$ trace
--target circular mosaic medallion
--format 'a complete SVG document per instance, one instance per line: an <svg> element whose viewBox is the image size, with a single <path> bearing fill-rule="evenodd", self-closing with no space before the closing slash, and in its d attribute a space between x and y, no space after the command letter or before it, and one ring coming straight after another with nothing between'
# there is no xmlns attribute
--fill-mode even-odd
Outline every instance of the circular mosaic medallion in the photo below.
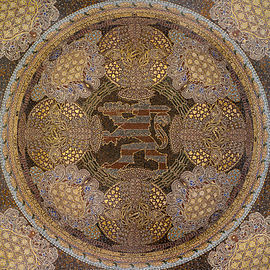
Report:
<svg viewBox="0 0 270 270"><path fill-rule="evenodd" d="M208 251L224 239L244 219L261 190L268 167L268 150L269 113L263 88L251 64L241 50L218 27L201 16L179 6L164 2L152 1L115 2L90 6L71 15L49 29L42 37L25 55L12 76L4 98L2 112L2 166L8 186L18 206L36 229L54 245L80 260L95 266L113 269L136 268L141 269L166 268L184 263Z"/></svg>
<svg viewBox="0 0 270 270"><path fill-rule="evenodd" d="M142 248L147 249L146 244L154 243L163 237L170 227L170 218L166 214L166 197L162 190L155 185L138 180L132 180L118 183L108 190L108 191L105 195L104 203L105 207L104 215L100 216L100 227L106 236L115 241L123 245L123 248L129 250Z"/></svg>
<svg viewBox="0 0 270 270"><path fill-rule="evenodd" d="M88 119L84 113L78 105L73 103L58 104L54 99L45 99L36 105L29 114L24 135L27 142L27 151L31 158L37 165L46 170L54 168L57 164L65 164L67 165L75 163L82 157L84 153L89 147L90 131Z"/></svg>
<svg viewBox="0 0 270 270"><path fill-rule="evenodd" d="M247 134L246 127L243 117L237 106L229 100L224 99L212 104L195 104L186 115L186 116L183 122L179 117L174 117L174 122L171 126L171 141L173 141L175 150L182 147L178 144L182 144L188 157L194 165L210 166L214 166L220 171L228 171L238 163L244 152L245 148L246 134Z"/></svg>
<svg viewBox="0 0 270 270"><path fill-rule="evenodd" d="M106 59L105 70L106 68L106 76L113 82L122 88L119 94L122 97L128 99L138 100L152 95L152 91L145 89L148 87L158 83L166 77L167 65L166 57L171 53L171 43L164 33L153 27L149 26L146 20L127 20L128 25L119 26L109 31L102 39L99 46L101 52L105 55Z"/></svg>

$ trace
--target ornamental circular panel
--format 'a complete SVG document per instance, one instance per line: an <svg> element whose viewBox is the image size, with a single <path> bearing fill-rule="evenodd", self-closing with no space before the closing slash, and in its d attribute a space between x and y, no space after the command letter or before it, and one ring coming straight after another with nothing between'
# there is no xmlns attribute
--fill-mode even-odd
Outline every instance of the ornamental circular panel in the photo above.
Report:
<svg viewBox="0 0 270 270"><path fill-rule="evenodd" d="M161 81L166 77L167 65L166 57L171 53L171 43L164 33L156 28L152 27L144 20L135 20L125 21L130 25L125 25L114 28L107 33L102 39L99 46L101 52L105 55L106 59L105 69L107 78L122 88L119 94L122 97L128 99L141 99L151 95L152 91L146 89L147 88Z"/></svg>
<svg viewBox="0 0 270 270"><path fill-rule="evenodd" d="M27 144L27 151L31 158L37 165L46 170L52 169L59 164L63 164L67 165L75 163L81 158L89 146L90 131L88 119L84 113L78 105L70 103L60 104L53 99L45 99L37 104L29 114L24 134Z"/></svg>
<svg viewBox="0 0 270 270"><path fill-rule="evenodd" d="M201 16L179 6L164 2L150 1L136 1L130 2L117 1L90 6L73 14L49 29L27 53L18 65L7 88L2 109L2 166L9 188L22 212L37 230L54 245L83 262L100 267L114 269L134 268L141 269L163 269L184 263L209 250L224 239L245 217L256 199L263 184L268 167L268 147L269 115L265 94L257 75L247 58L234 42L215 25ZM234 266L237 258L233 257Z"/></svg>
<svg viewBox="0 0 270 270"><path fill-rule="evenodd" d="M104 203L105 209L104 214L100 216L100 221L99 225L106 236L122 245L122 248L128 250L135 250L136 248L148 250L147 244L155 243L163 237L171 226L170 217L166 213L166 197L162 190L153 184L152 184L138 180L133 180L129 182L118 183L109 189L105 196Z"/></svg>

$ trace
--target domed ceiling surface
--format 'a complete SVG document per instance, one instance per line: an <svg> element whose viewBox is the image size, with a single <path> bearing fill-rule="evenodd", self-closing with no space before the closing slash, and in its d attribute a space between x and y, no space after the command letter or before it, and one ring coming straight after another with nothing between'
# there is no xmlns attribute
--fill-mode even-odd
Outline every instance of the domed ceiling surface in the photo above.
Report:
<svg viewBox="0 0 270 270"><path fill-rule="evenodd" d="M18 207L34 228L53 245L79 260L95 266L115 269L134 268L166 268L185 263L210 250L227 237L245 218L258 196L264 182L268 168L268 139L269 121L266 97L258 76L245 54L227 34L216 25L200 15L187 9L170 3L154 1L140 2L117 1L87 7L72 14L48 29L27 52L16 68L5 93L2 118L2 166L6 181ZM6 216L17 216L17 212L10 212Z"/></svg>

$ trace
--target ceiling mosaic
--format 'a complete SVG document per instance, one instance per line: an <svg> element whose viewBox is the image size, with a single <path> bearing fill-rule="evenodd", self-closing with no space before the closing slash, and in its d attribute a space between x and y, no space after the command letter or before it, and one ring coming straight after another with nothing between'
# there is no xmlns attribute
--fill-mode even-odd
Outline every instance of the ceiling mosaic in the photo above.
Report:
<svg viewBox="0 0 270 270"><path fill-rule="evenodd" d="M180 5L169 2L146 0L102 2L92 5L85 1L24 0L12 1L0 0L0 65L5 67L2 80L3 90L1 121L1 156L2 172L0 200L0 269L213 269L217 270L250 269L270 269L270 226L268 165L269 161L269 124L268 93L264 90L269 88L269 31L270 1L222 0L214 1L186 1Z"/></svg>

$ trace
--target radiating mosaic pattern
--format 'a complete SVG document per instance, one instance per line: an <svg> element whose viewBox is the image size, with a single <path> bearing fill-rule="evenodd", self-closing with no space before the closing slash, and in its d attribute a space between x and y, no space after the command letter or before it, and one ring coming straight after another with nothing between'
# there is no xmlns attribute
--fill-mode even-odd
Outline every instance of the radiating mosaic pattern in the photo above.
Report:
<svg viewBox="0 0 270 270"><path fill-rule="evenodd" d="M87 8L65 19L52 28L25 56L11 80L3 105L2 128L2 163L7 184L19 207L28 219L52 244L80 261L99 267L118 269L131 268L140 269L167 268L179 265L210 250L244 219L255 200L263 184L268 165L268 110L263 89L254 70L246 58L239 53L239 48L233 43L213 24L184 9L161 3L135 1ZM269 245L259 237L253 236L244 245L250 251L254 242L263 247ZM238 254L232 256L229 269L242 268ZM266 247L260 260L265 262L268 255ZM75 265L71 262L64 267L71 269Z"/></svg>
<svg viewBox="0 0 270 270"><path fill-rule="evenodd" d="M259 60L265 56L270 56L270 26L269 22L270 16L270 0L265 0L261 1L249 0L239 1L241 0L217 0L210 11L211 17L213 20L217 20L220 26L228 31L231 37L236 40L252 59Z"/></svg>
<svg viewBox="0 0 270 270"><path fill-rule="evenodd" d="M48 241L42 239L38 231L28 224L25 218L20 215L18 210L10 208L3 213L0 213L0 269L46 269L51 270L55 269L54 264L58 256L57 249L51 246Z"/></svg>
<svg viewBox="0 0 270 270"><path fill-rule="evenodd" d="M240 228L230 234L227 240L218 246L215 250L210 252L208 260L214 270L223 270L228 269L232 270L237 269L241 270L248 269L260 269L265 270L269 269L270 261L270 220L269 216L265 218L260 213L256 212L250 214L248 219L241 224Z"/></svg>
<svg viewBox="0 0 270 270"><path fill-rule="evenodd" d="M0 2L0 58L4 56L11 60L16 60L20 58L21 52L24 52L28 49L29 45L38 39L43 30L46 30L50 26L52 22L58 20L59 13L54 5L56 1L54 0L8 0L10 1L2 0Z"/></svg>

